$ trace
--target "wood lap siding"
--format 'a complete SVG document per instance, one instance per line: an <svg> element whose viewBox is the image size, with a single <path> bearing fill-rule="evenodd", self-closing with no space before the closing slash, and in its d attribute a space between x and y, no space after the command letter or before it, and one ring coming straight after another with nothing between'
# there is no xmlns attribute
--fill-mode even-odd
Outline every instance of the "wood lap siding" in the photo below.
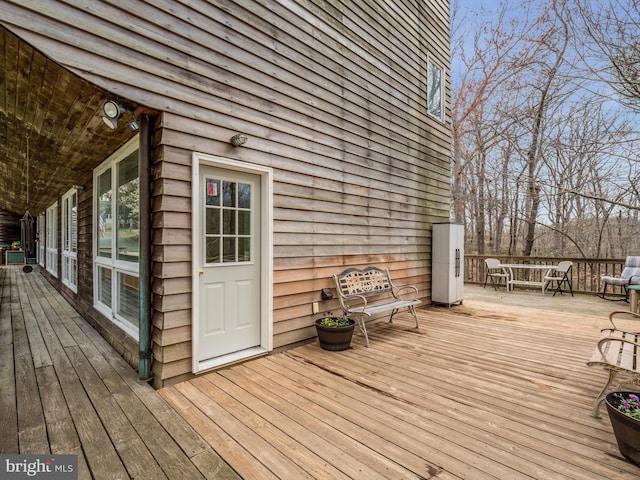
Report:
<svg viewBox="0 0 640 480"><path fill-rule="evenodd" d="M376 265L388 268L395 283L416 285L425 304L430 296L430 224L449 218L450 150L448 104L445 124L430 117L426 111L426 68L428 55L445 69L448 95L449 38L448 1L394 0L324 1L316 0L279 1L265 0L220 1L215 4L158 0L152 2L126 1L110 4L91 2L46 2L22 6L9 2L6 21L14 24L13 30L80 75L107 90L161 112L154 130L152 180L152 220L154 377L156 386L184 379L191 370L191 153L196 151L267 166L274 170L274 348L290 345L314 337L310 302L320 300L320 289L331 286L330 275L352 266ZM229 138L240 131L249 137L244 147L233 148ZM35 26L16 26L29 8ZM337 301L321 302L321 309L337 308Z"/></svg>

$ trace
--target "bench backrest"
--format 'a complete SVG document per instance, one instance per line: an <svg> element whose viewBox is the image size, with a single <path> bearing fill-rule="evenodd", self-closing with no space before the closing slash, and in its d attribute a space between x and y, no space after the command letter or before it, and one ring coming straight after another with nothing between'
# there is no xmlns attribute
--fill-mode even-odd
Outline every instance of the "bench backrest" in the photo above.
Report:
<svg viewBox="0 0 640 480"><path fill-rule="evenodd" d="M376 295L393 291L391 282L388 271L374 267L368 267L363 270L352 268L346 270L338 275L334 275L335 284L338 291L342 296L357 295L367 296Z"/></svg>
<svg viewBox="0 0 640 480"><path fill-rule="evenodd" d="M640 277L640 256L627 256L624 269L621 273L620 277L624 279L632 279L632 277ZM634 283L633 281L630 283Z"/></svg>

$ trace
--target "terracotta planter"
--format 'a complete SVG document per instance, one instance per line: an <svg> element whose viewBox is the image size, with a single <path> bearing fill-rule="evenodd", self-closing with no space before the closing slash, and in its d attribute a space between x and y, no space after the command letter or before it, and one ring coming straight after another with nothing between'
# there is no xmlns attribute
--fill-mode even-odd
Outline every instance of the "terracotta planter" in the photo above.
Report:
<svg viewBox="0 0 640 480"><path fill-rule="evenodd" d="M617 398L614 394L619 394L625 396L632 393L640 396L640 392L610 392L605 398L605 403L620 452L623 456L636 465L640 467L640 420L624 414L617 409L621 398Z"/></svg>
<svg viewBox="0 0 640 480"><path fill-rule="evenodd" d="M316 320L315 324L318 338L321 348L332 351L341 351L350 348L351 340L355 325L355 320L349 320L349 325L342 327L327 327L320 324L321 320Z"/></svg>

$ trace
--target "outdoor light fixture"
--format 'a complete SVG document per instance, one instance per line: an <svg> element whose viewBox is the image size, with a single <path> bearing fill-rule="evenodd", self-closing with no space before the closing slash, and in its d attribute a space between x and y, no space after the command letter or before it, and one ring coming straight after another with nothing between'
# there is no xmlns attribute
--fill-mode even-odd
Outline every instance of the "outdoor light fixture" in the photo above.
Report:
<svg viewBox="0 0 640 480"><path fill-rule="evenodd" d="M242 145L246 143L248 137L244 134L237 134L232 137L231 136L230 142L233 146L237 147Z"/></svg>
<svg viewBox="0 0 640 480"><path fill-rule="evenodd" d="M139 127L134 111L131 112L132 116L132 120L127 124L127 128L132 132L138 131Z"/></svg>
<svg viewBox="0 0 640 480"><path fill-rule="evenodd" d="M116 130L118 120L126 110L114 101L110 100L105 102L103 106L103 114L102 119L105 124L110 128Z"/></svg>

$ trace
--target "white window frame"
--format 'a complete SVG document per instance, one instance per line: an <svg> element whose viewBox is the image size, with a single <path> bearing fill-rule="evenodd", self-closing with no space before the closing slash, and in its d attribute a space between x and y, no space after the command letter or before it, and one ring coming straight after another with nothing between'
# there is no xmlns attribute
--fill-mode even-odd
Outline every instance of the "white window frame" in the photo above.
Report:
<svg viewBox="0 0 640 480"><path fill-rule="evenodd" d="M119 274L126 274L139 278L139 264L117 259L117 239L116 228L112 227L111 244L111 258L98 255L99 237L95 234L98 230L98 180L101 174L111 168L112 190L112 226L117 222L117 205L115 200L117 187L118 164L134 151L139 149L139 136L135 136L98 167L94 170L93 179L94 190L93 201L93 234L94 238L93 245L94 299L94 308L110 319L113 323L132 337L137 341L139 340L139 330L118 313L119 287ZM105 304L100 301L100 268L111 270L111 306Z"/></svg>
<svg viewBox="0 0 640 480"><path fill-rule="evenodd" d="M45 252L46 234L46 230L45 213L41 213L37 219L37 250L38 262L40 266L45 267L45 260L46 256Z"/></svg>
<svg viewBox="0 0 640 480"><path fill-rule="evenodd" d="M56 278L58 277L58 203L57 201L46 209L46 221L45 219L46 237L45 242L46 258L45 263L47 271Z"/></svg>
<svg viewBox="0 0 640 480"><path fill-rule="evenodd" d="M432 117L437 119L442 122L444 122L445 105L445 69L431 58L427 57L427 70L426 75L427 79L426 84L426 91L427 113ZM431 93L434 88L432 84L432 70L434 68L440 71L439 98L439 115L433 112L429 101Z"/></svg>
<svg viewBox="0 0 640 480"><path fill-rule="evenodd" d="M71 189L62 196L62 253L61 258L62 262L62 283L77 294L77 274L78 270L77 265L77 246L78 248L77 236L78 193L76 189ZM72 203L75 197L75 214L74 207Z"/></svg>

